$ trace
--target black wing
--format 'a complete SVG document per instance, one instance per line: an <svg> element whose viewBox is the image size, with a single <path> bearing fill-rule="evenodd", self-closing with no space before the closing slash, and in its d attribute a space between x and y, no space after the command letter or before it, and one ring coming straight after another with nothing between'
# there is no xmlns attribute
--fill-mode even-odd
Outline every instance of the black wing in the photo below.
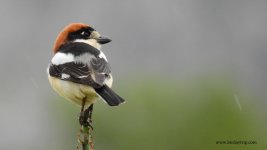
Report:
<svg viewBox="0 0 267 150"><path fill-rule="evenodd" d="M102 58L99 57L100 51L92 46L88 44L79 42L76 42L72 43L68 43L63 45L59 50L60 53L66 54L66 55L71 53L75 59L71 62L57 65L51 63L49 73L50 71L50 75L59 78L63 80L67 80L81 84L89 85L92 86L96 84L100 85L104 85L105 81L105 79L109 77L109 75L111 72L110 66L106 60ZM57 53L54 57L58 57Z"/></svg>
<svg viewBox="0 0 267 150"><path fill-rule="evenodd" d="M97 82L99 84L103 84L108 77L109 79L109 74L111 73L111 69L109 64L104 60L106 59L100 58L93 58L90 63L91 66L93 71L92 75L94 76L95 82Z"/></svg>
<svg viewBox="0 0 267 150"><path fill-rule="evenodd" d="M49 74L52 76L59 78L63 80L66 80L81 84L89 85L94 87L95 84L102 85L104 85L105 81L109 76L110 72L111 74L110 65L102 58L92 58L90 62L86 64L82 63L73 62L69 62L64 64L56 65L50 64L49 70Z"/></svg>
<svg viewBox="0 0 267 150"><path fill-rule="evenodd" d="M71 62L66 63L57 65L51 63L49 69L49 74L54 77L58 78L62 80L65 80L93 87L98 94L111 106L116 106L125 101L105 84L106 79L110 78L111 68L107 61L103 58L99 58L100 51L91 46L87 44L81 43L74 43L72 44L67 44L61 48L60 52L65 54L70 53L74 54L75 60Z"/></svg>
<svg viewBox="0 0 267 150"><path fill-rule="evenodd" d="M101 59L93 59L92 64L92 68L91 68L84 64L71 62L60 65L55 65L51 64L49 68L49 74L52 76L59 78L63 80L67 80L73 82L81 84L88 85L94 88L95 90L103 99L105 101L111 106L117 106L125 101L125 100L118 95L111 89L106 85L105 86L104 82L110 72L110 68L108 64L104 61ZM94 79L92 76L93 74L95 77Z"/></svg>

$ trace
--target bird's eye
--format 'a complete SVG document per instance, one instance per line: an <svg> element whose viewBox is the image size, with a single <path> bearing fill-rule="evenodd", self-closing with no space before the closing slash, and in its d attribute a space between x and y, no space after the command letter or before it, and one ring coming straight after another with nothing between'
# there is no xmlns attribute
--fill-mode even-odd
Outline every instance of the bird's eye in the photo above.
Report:
<svg viewBox="0 0 267 150"><path fill-rule="evenodd" d="M82 34L81 35L85 36L89 36L89 33L84 31L80 33Z"/></svg>

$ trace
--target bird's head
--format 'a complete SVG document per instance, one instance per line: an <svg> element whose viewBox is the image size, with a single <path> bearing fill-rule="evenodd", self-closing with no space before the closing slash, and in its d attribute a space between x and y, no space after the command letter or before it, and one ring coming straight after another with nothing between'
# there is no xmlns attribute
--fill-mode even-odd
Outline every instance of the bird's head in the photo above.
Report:
<svg viewBox="0 0 267 150"><path fill-rule="evenodd" d="M56 53L62 45L63 45L70 42L83 42L89 44L94 47L98 49L100 49L101 45L104 44L109 43L111 40L108 38L101 36L95 29L88 25L81 23L72 23L65 27L59 34L56 39L53 49L53 53Z"/></svg>

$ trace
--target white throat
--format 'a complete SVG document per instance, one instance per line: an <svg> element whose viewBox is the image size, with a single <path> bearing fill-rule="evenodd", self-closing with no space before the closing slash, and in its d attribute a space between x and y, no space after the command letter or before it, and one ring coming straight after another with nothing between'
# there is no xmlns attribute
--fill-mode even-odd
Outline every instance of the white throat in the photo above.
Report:
<svg viewBox="0 0 267 150"><path fill-rule="evenodd" d="M90 45L96 48L96 49L100 50L101 46L102 45L98 43L96 39L87 39L89 40L82 39L78 39L73 42L82 42Z"/></svg>

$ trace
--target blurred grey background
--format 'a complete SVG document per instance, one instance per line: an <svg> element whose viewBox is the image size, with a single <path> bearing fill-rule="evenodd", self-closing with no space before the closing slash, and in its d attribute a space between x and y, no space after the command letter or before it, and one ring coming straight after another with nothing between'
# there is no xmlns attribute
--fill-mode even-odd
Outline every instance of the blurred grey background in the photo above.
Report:
<svg viewBox="0 0 267 150"><path fill-rule="evenodd" d="M110 44L104 45L102 49L108 58L113 70L114 84L114 89L121 89L120 84L125 83L129 80L141 83L147 79L156 78L155 83L159 80L163 81L189 80L202 77L217 76L228 78L232 83L233 95L244 93L252 97L247 99L258 115L259 120L266 124L266 113L267 104L266 99L267 77L267 49L267 1L261 0L169 0L162 1L144 0L132 1L128 0L120 1L116 0L110 1L99 0L95 1L42 0L24 0L20 1L10 0L1 0L0 5L0 19L1 23L0 34L0 65L1 69L0 88L0 149L10 150L15 149L63 149L64 137L72 138L75 144L75 134L78 129L78 125L74 128L68 127L68 117L62 119L65 109L56 111L51 114L53 105L62 105L67 102L62 100L51 88L47 79L46 68L52 57L51 50L56 37L63 27L72 22L83 22L91 25L102 34L108 36L113 40ZM70 117L72 121L77 119L79 108L70 104L65 104L73 110ZM123 88L126 92L133 85L129 84L124 84ZM107 109L111 109L103 105L99 105ZM123 90L117 90L123 95ZM68 130L73 130L70 136ZM101 137L95 137L97 141ZM62 126L57 124L63 122ZM67 129L62 129L63 125ZM74 149L74 146L68 149Z"/></svg>

